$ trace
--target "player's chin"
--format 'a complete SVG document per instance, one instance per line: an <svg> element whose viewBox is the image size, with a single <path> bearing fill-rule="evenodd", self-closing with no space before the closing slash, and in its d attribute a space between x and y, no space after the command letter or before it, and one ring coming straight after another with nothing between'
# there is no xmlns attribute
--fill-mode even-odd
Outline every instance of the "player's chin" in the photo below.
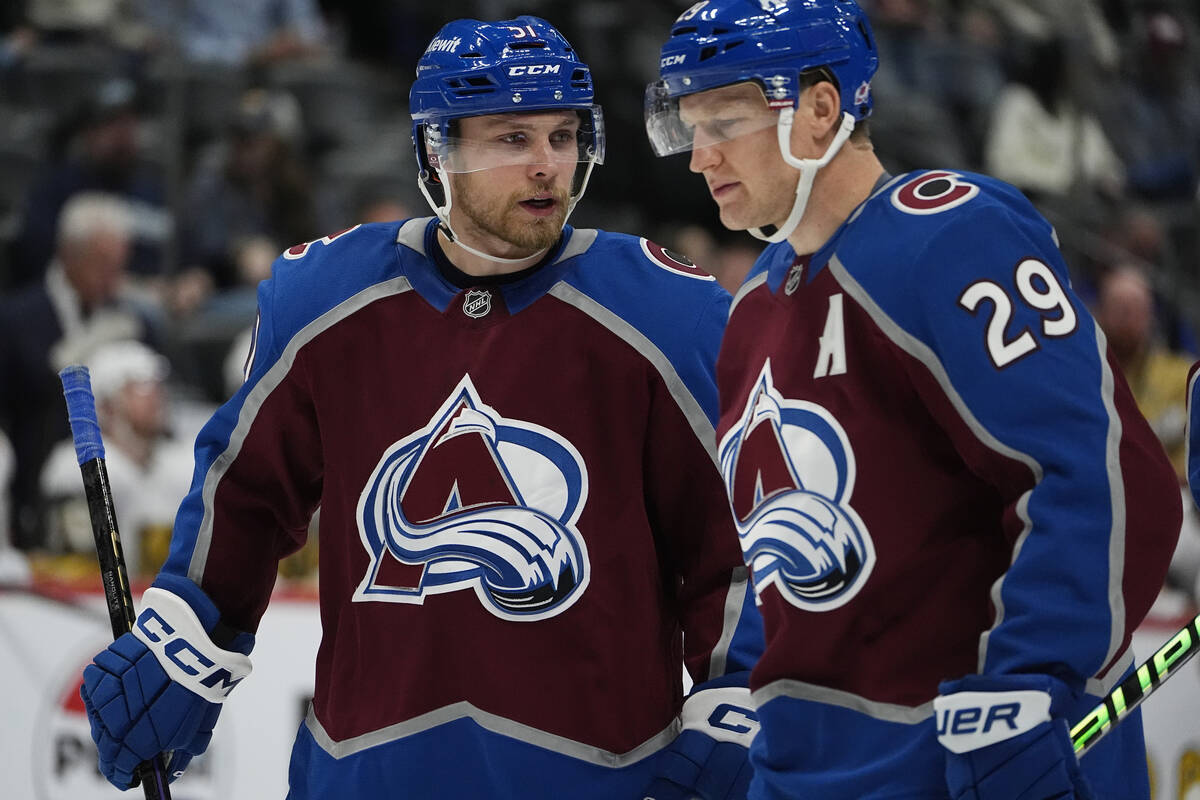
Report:
<svg viewBox="0 0 1200 800"><path fill-rule="evenodd" d="M747 230L753 227L759 227L759 224L750 218L747 214L740 212L740 210L729 206L719 206L718 210L721 223L727 230L742 231Z"/></svg>
<svg viewBox="0 0 1200 800"><path fill-rule="evenodd" d="M551 246L560 238L566 215L565 211L551 216L533 216L519 212L511 216L507 228L506 240L519 244L532 250L540 250Z"/></svg>

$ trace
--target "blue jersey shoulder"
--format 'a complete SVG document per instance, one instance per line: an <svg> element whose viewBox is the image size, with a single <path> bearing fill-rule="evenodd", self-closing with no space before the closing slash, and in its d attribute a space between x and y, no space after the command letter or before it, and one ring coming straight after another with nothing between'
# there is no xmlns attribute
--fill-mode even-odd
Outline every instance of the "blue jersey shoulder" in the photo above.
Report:
<svg viewBox="0 0 1200 800"><path fill-rule="evenodd" d="M396 237L400 222L358 224L343 231L292 247L282 253L273 264L271 278L260 287L260 309L267 298L277 332L294 331L367 288L396 277L401 273Z"/></svg>
<svg viewBox="0 0 1200 800"><path fill-rule="evenodd" d="M830 244L830 258L849 280L858 284L887 315L907 331L925 340L930 320L922 316L933 308L948 311L958 306L959 297L970 285L987 280L1007 287L1013 284L1020 265L1031 258L1045 265L1059 285L1069 288L1070 280L1051 226L1016 188L983 175L937 170L902 175L881 188L861 207Z"/></svg>
<svg viewBox="0 0 1200 800"><path fill-rule="evenodd" d="M983 257L998 243L1004 245L1018 238L1041 251L1057 250L1053 229L1024 196L1012 186L984 175L944 170L930 170L903 175L891 181L875 193L853 216L833 244L838 257L845 265L885 264L892 274L945 247L956 249L968 242Z"/></svg>
<svg viewBox="0 0 1200 800"><path fill-rule="evenodd" d="M564 277L566 282L601 305L652 343L668 360L711 418L715 413L716 407L713 370L731 298L715 279L683 256L644 238L626 234L595 231L595 239L588 248L574 257ZM573 236L592 235L592 231L576 230Z"/></svg>

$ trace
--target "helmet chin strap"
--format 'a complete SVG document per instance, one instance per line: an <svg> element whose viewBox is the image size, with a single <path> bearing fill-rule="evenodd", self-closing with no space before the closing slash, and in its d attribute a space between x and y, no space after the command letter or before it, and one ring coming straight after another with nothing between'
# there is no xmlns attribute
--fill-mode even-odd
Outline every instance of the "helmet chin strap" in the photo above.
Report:
<svg viewBox="0 0 1200 800"><path fill-rule="evenodd" d="M749 232L758 239L773 243L783 241L794 231L805 211L817 172L829 163L839 151L852 132L855 124L855 118L848 112L843 112L842 120L835 136L822 157L818 159L803 159L793 156L790 147L790 136L795 110L789 107L781 110L777 126L777 137L781 155L786 163L800 171L795 198L791 211L785 222L772 234L768 234L760 227L749 228Z"/></svg>
<svg viewBox="0 0 1200 800"><path fill-rule="evenodd" d="M435 212L440 222L440 227L450 241L469 253L496 263L514 264L528 261L547 252L550 248L544 248L530 255L518 258L507 258L494 255L467 245L462 239L455 234L450 224L450 210L452 206L452 200L450 183L445 172L439 167L435 170L442 185L445 198L445 205L437 205L426 187L425 182L418 177L418 187L428 203Z"/></svg>

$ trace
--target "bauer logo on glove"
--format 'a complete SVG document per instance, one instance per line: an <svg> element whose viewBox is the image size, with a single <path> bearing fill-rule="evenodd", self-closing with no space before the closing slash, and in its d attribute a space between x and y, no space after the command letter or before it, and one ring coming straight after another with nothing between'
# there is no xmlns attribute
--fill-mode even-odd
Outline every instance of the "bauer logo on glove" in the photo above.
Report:
<svg viewBox="0 0 1200 800"><path fill-rule="evenodd" d="M1017 736L1050 719L1050 695L1039 691L982 692L965 691L937 697L934 702L938 739L945 748L955 753L964 753Z"/></svg>

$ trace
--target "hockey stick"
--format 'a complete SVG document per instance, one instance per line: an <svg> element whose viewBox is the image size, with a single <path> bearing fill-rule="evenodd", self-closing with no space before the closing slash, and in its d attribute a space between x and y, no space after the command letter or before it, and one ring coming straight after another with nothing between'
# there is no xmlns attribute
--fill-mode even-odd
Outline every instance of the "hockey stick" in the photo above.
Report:
<svg viewBox="0 0 1200 800"><path fill-rule="evenodd" d="M1072 742L1076 755L1081 757L1139 705L1169 677L1177 672L1193 656L1200 650L1200 615L1196 616L1163 645L1154 655L1144 662L1071 729Z"/></svg>
<svg viewBox="0 0 1200 800"><path fill-rule="evenodd" d="M1076 756L1082 756L1172 674L1176 673L1200 648L1200 615L1196 616L1170 639L1149 659L1141 665L1071 729L1071 736ZM1188 480L1193 497L1200 505L1200 362L1191 366L1186 396L1186 428Z"/></svg>
<svg viewBox="0 0 1200 800"><path fill-rule="evenodd" d="M135 619L134 609L106 467L104 450L88 370L81 366L68 366L59 373L63 388L73 440L83 479L90 519L95 541L109 617L114 639L131 630ZM163 759L159 757L139 765L137 771L146 800L170 800L169 783Z"/></svg>

